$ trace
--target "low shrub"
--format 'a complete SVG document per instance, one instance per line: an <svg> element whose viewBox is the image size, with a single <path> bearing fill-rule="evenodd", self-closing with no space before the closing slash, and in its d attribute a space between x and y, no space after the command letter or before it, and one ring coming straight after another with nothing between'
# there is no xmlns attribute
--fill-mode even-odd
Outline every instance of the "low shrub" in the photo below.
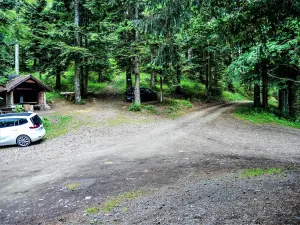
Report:
<svg viewBox="0 0 300 225"><path fill-rule="evenodd" d="M157 109L152 105L147 105L143 106L143 108L149 111L154 114L157 114Z"/></svg>
<svg viewBox="0 0 300 225"><path fill-rule="evenodd" d="M141 111L142 107L141 108L141 104L134 103L130 105L129 110L129 111L134 112L136 112Z"/></svg>
<svg viewBox="0 0 300 225"><path fill-rule="evenodd" d="M181 80L181 91L182 95L186 98L203 99L205 98L205 85L200 83L196 81L191 80L187 78L185 78Z"/></svg>
<svg viewBox="0 0 300 225"><path fill-rule="evenodd" d="M16 106L13 110L13 112L20 113L20 112L24 112L25 111L23 106L21 105L16 105Z"/></svg>

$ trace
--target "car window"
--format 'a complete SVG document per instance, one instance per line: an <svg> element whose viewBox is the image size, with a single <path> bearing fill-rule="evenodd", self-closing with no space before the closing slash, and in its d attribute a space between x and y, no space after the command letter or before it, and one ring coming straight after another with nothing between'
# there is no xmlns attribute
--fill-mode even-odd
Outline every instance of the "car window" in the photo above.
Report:
<svg viewBox="0 0 300 225"><path fill-rule="evenodd" d="M34 125L41 125L42 123L42 121L38 115L36 115L32 117L31 120Z"/></svg>
<svg viewBox="0 0 300 225"><path fill-rule="evenodd" d="M20 119L14 118L8 118L6 119L0 120L0 128L12 127L17 125L19 124L18 121Z"/></svg>
<svg viewBox="0 0 300 225"><path fill-rule="evenodd" d="M27 119L21 118L23 119L19 119L18 124L19 125L23 125L27 123L28 123Z"/></svg>

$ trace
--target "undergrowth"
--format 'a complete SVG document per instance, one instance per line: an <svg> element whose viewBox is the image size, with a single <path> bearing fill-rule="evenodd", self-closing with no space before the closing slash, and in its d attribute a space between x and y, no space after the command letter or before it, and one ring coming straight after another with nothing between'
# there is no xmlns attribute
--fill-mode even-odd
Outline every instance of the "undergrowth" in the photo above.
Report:
<svg viewBox="0 0 300 225"><path fill-rule="evenodd" d="M141 104L133 103L132 103L129 108L129 111L136 112L141 111L142 107Z"/></svg>
<svg viewBox="0 0 300 225"><path fill-rule="evenodd" d="M168 100L164 103L168 106L168 113L170 117L175 118L179 116L184 113L187 109L193 108L193 106L191 102L187 100Z"/></svg>
<svg viewBox="0 0 300 225"><path fill-rule="evenodd" d="M51 103L58 99L62 99L64 97L62 96L61 96L59 92L54 92L55 91L51 92L46 92L46 98L48 103Z"/></svg>
<svg viewBox="0 0 300 225"><path fill-rule="evenodd" d="M276 114L269 112L262 110L264 109L249 107L241 107L236 110L234 114L237 117L243 120L251 122L257 124L275 124L285 126L287 126L300 129L300 122L298 121L295 122L287 119L278 117Z"/></svg>
<svg viewBox="0 0 300 225"><path fill-rule="evenodd" d="M223 93L222 94L225 101L239 101L246 100L248 99L241 94L239 93L234 93L227 91L223 91Z"/></svg>

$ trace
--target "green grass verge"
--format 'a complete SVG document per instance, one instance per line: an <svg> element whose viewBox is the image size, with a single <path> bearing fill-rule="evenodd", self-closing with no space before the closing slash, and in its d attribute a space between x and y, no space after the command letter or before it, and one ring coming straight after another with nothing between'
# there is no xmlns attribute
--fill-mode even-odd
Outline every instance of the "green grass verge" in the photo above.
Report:
<svg viewBox="0 0 300 225"><path fill-rule="evenodd" d="M225 101L239 101L246 100L248 99L239 93L234 93L227 91L223 91L223 93L222 94Z"/></svg>
<svg viewBox="0 0 300 225"><path fill-rule="evenodd" d="M43 119L43 123L46 130L46 138L47 138L51 139L59 136L64 135L69 131L68 126L72 120L72 117L70 116L61 116L58 115L54 116L45 116Z"/></svg>
<svg viewBox="0 0 300 225"><path fill-rule="evenodd" d="M279 125L292 127L295 128L300 129L300 122L294 122L287 119L281 118L280 118L274 114L269 112L267 112L261 109L257 109L252 107L241 107L236 110L234 114L237 117L243 120L248 121L252 123L259 124L275 124Z"/></svg>
<svg viewBox="0 0 300 225"><path fill-rule="evenodd" d="M242 178L251 177L263 176L266 175L279 174L283 172L283 169L281 168L273 168L263 169L259 168L255 168L253 169L248 169L243 171L241 175Z"/></svg>

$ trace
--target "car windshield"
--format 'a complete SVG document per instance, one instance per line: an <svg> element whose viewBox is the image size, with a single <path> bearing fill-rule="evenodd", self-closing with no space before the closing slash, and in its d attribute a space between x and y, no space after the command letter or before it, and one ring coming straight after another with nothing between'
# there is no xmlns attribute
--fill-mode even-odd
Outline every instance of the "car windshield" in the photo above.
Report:
<svg viewBox="0 0 300 225"><path fill-rule="evenodd" d="M42 121L38 115L36 115L32 117L31 120L34 125L41 125L42 123Z"/></svg>

